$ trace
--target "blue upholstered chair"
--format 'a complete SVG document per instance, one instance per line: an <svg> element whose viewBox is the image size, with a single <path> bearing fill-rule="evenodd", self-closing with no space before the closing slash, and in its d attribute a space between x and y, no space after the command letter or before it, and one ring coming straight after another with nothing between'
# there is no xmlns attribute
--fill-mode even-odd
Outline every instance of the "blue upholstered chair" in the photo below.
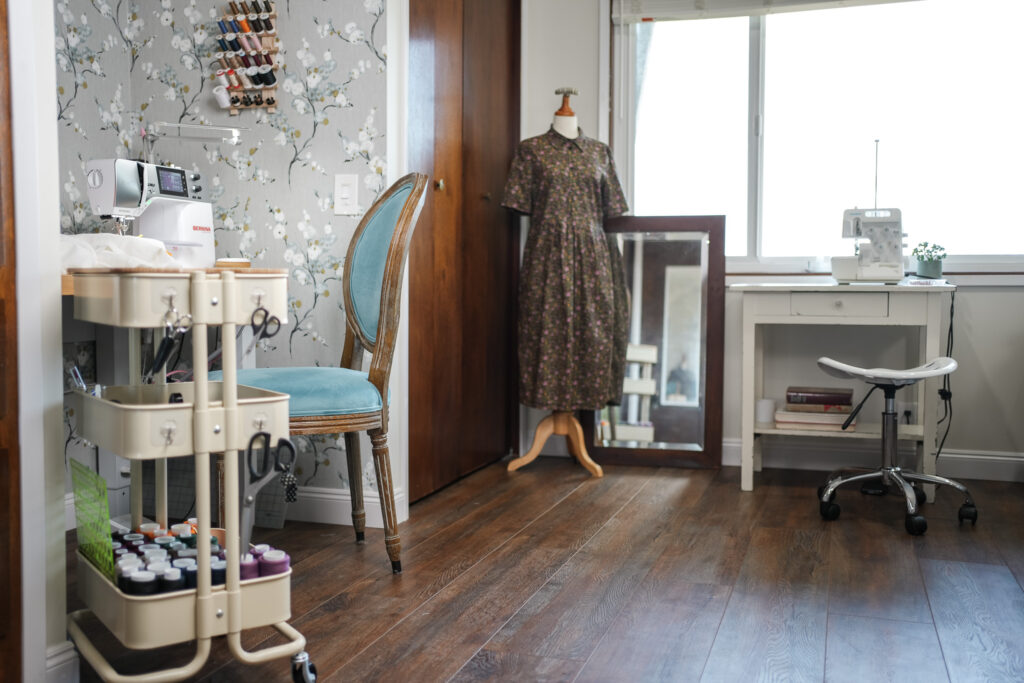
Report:
<svg viewBox="0 0 1024 683"><path fill-rule="evenodd" d="M400 545L387 440L388 418L388 385L399 322L401 285L412 233L423 205L427 176L413 172L397 181L364 215L349 245L343 275L346 332L340 367L288 367L243 369L238 372L238 383L289 394L290 430L293 435L345 433L353 522L357 542L364 541L365 521L358 431L369 432L384 520L386 548L395 574L401 572ZM362 371L363 349L373 354L368 373Z"/></svg>

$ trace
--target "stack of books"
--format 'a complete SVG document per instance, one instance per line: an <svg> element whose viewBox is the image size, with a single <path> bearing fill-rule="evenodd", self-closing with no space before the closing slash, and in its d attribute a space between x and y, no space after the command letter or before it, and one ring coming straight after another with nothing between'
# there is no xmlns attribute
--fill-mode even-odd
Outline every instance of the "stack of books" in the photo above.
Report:
<svg viewBox="0 0 1024 683"><path fill-rule="evenodd" d="M801 429L825 431L839 431L852 409L853 390L848 388L802 387L792 386L787 388L785 409L776 411L775 420L777 428ZM856 420L855 419L846 430L855 430Z"/></svg>

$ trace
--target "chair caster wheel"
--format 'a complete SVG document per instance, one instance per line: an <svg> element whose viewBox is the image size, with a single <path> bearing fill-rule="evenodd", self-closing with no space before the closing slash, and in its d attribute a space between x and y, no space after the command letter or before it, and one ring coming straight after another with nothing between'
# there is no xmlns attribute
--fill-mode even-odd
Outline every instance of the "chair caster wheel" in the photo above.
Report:
<svg viewBox="0 0 1024 683"><path fill-rule="evenodd" d="M293 683L314 683L317 679L317 671L315 666L310 660L307 652L301 652L292 656L292 679Z"/></svg>
<svg viewBox="0 0 1024 683"><path fill-rule="evenodd" d="M971 522L972 526L976 525L978 514L977 509L973 504L965 503L960 508L958 512L958 517L960 525L967 519Z"/></svg>
<svg viewBox="0 0 1024 683"><path fill-rule="evenodd" d="M393 574L398 574L402 573L402 568L400 559L391 561Z"/></svg>
<svg viewBox="0 0 1024 683"><path fill-rule="evenodd" d="M917 506L921 506L923 504L927 501L927 495L923 489L919 487L914 487L915 498Z"/></svg>
<svg viewBox="0 0 1024 683"><path fill-rule="evenodd" d="M822 502L822 496L824 492L825 488L824 486L819 486L817 490L817 497L819 502ZM832 491L834 492L828 497L828 502L834 501L836 495L836 491Z"/></svg>
<svg viewBox="0 0 1024 683"><path fill-rule="evenodd" d="M365 532L361 531L355 532L356 540L357 544L363 544L365 541Z"/></svg>
<svg viewBox="0 0 1024 683"><path fill-rule="evenodd" d="M833 502L819 502L819 511L823 519L827 521L833 521L839 517L841 509L839 505Z"/></svg>
<svg viewBox="0 0 1024 683"><path fill-rule="evenodd" d="M924 534L927 529L927 521L923 516L915 514L907 514L905 520L905 527L908 533L915 536Z"/></svg>

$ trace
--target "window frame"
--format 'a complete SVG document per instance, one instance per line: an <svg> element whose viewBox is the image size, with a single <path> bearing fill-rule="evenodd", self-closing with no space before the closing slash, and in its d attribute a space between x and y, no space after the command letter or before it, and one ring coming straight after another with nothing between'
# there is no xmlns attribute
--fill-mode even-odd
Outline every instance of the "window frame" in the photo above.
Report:
<svg viewBox="0 0 1024 683"><path fill-rule="evenodd" d="M764 104L765 51L767 33L766 16L752 14L749 18L748 61L747 212L745 229L746 233L747 256L726 256L726 273L779 274L831 274L831 255L812 257L767 257L762 254L761 241L764 141L763 132ZM612 149L624 191L631 205L634 199L634 179L635 161L633 144L636 132L636 24L612 23L611 61L612 103L610 114ZM1010 274L1024 274L1024 254L989 255L949 255L944 262L944 273ZM841 228L841 210L837 210L835 231ZM903 253L909 258L909 244Z"/></svg>

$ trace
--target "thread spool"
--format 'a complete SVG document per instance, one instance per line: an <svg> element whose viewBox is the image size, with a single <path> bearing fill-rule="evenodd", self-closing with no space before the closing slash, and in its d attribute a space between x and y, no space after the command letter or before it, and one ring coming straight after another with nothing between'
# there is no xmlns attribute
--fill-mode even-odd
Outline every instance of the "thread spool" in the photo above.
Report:
<svg viewBox="0 0 1024 683"><path fill-rule="evenodd" d="M127 565L123 567L118 567L116 571L117 587L124 593L129 593L130 591L129 583L131 574L137 571L141 568L142 564L136 564L132 565Z"/></svg>
<svg viewBox="0 0 1024 683"><path fill-rule="evenodd" d="M152 538L152 534L153 530L160 528L160 524L153 522L147 522L139 525L138 529L138 533L142 534L143 536L148 538Z"/></svg>
<svg viewBox="0 0 1024 683"><path fill-rule="evenodd" d="M215 40L222 51L229 51L229 46L226 40L222 37L219 37Z"/></svg>
<svg viewBox="0 0 1024 683"><path fill-rule="evenodd" d="M262 33L264 29L258 14L251 13L247 15L247 19L250 26L255 33Z"/></svg>
<svg viewBox="0 0 1024 683"><path fill-rule="evenodd" d="M247 34L243 33L238 33L237 38L238 42L242 51L246 52L250 50L250 45L249 40Z"/></svg>
<svg viewBox="0 0 1024 683"><path fill-rule="evenodd" d="M226 88L223 86L218 85L213 90L214 97L219 107L223 109L227 109L231 107L230 96Z"/></svg>
<svg viewBox="0 0 1024 683"><path fill-rule="evenodd" d="M259 67L253 66L246 69L246 73L254 85L254 88L261 89L264 87L264 82L261 77L259 71Z"/></svg>
<svg viewBox="0 0 1024 683"><path fill-rule="evenodd" d="M244 66L244 67L248 68L254 66L251 59L248 55L241 54L240 59Z"/></svg>
<svg viewBox="0 0 1024 683"><path fill-rule="evenodd" d="M263 49L260 53L262 59L264 63L268 65L273 66L272 58L269 50Z"/></svg>
<svg viewBox="0 0 1024 683"><path fill-rule="evenodd" d="M253 89L254 85L248 76L246 72L248 70L244 70L237 73L244 89L249 90Z"/></svg>
<svg viewBox="0 0 1024 683"><path fill-rule="evenodd" d="M117 560L116 565L118 569L134 566L141 566L143 562L137 555L125 555Z"/></svg>
<svg viewBox="0 0 1024 683"><path fill-rule="evenodd" d="M238 51L240 48L240 44L236 33L227 33L224 37L230 47L231 50Z"/></svg>
<svg viewBox="0 0 1024 683"><path fill-rule="evenodd" d="M183 543L179 541L177 541L169 545L168 549L171 554L174 555L181 550L185 550L187 546Z"/></svg>
<svg viewBox="0 0 1024 683"><path fill-rule="evenodd" d="M146 570L153 573L154 575L158 577L171 568L171 563L165 561L147 563Z"/></svg>
<svg viewBox="0 0 1024 683"><path fill-rule="evenodd" d="M243 13L248 14L252 11L251 10L247 3L243 0L240 2L241 10Z"/></svg>
<svg viewBox="0 0 1024 683"><path fill-rule="evenodd" d="M185 550L180 551L177 555L178 559L192 558L194 559L198 557L198 549L190 548Z"/></svg>
<svg viewBox="0 0 1024 683"><path fill-rule="evenodd" d="M173 543L177 540L174 536L167 534L163 535L154 537L154 542L158 545L166 549L169 545Z"/></svg>
<svg viewBox="0 0 1024 683"><path fill-rule="evenodd" d="M240 82L234 70L228 70L227 75L229 82L229 87L233 89L240 89Z"/></svg>
<svg viewBox="0 0 1024 683"><path fill-rule="evenodd" d="M269 13L264 13L259 15L260 20L263 25L264 32L268 34L273 34L277 31L271 20Z"/></svg>
<svg viewBox="0 0 1024 683"><path fill-rule="evenodd" d="M258 578L260 573L258 560L251 554L247 554L243 555L240 561L240 579L243 580Z"/></svg>
<svg viewBox="0 0 1024 683"><path fill-rule="evenodd" d="M237 22L233 19L229 19L228 24L231 28L233 33L237 33L241 32L241 28Z"/></svg>
<svg viewBox="0 0 1024 683"><path fill-rule="evenodd" d="M190 535L193 533L192 526L187 523L179 523L171 526L170 529L173 535L179 536L184 535ZM227 86L226 82L221 84Z"/></svg>
<svg viewBox="0 0 1024 683"><path fill-rule="evenodd" d="M171 566L178 569L184 570L190 567L198 566L196 560L192 558L179 558L172 561Z"/></svg>
<svg viewBox="0 0 1024 683"><path fill-rule="evenodd" d="M261 79L266 86L273 86L276 82L276 78L270 65L264 65L260 67L259 71Z"/></svg>
<svg viewBox="0 0 1024 683"><path fill-rule="evenodd" d="M234 19L239 28L241 33L251 33L251 27L248 23L245 15L239 14Z"/></svg>
<svg viewBox="0 0 1024 683"><path fill-rule="evenodd" d="M197 573L198 569L196 565L191 565L193 566L186 567L184 571L185 581L186 588L196 588L197 584Z"/></svg>
<svg viewBox="0 0 1024 683"><path fill-rule="evenodd" d="M159 592L167 592L185 589L186 578L182 575L181 570L176 568L169 568L158 578Z"/></svg>
<svg viewBox="0 0 1024 683"><path fill-rule="evenodd" d="M288 571L290 564L290 558L283 550L270 550L259 556L259 570L260 576L269 576L284 573Z"/></svg>
<svg viewBox="0 0 1024 683"><path fill-rule="evenodd" d="M239 9L239 5L234 2L232 1L228 3L230 9L233 14L237 14L241 12L243 10Z"/></svg>
<svg viewBox="0 0 1024 683"><path fill-rule="evenodd" d="M222 34L226 34L231 32L228 26L224 20L218 20L217 23L220 30Z"/></svg>
<svg viewBox="0 0 1024 683"><path fill-rule="evenodd" d="M146 550L142 556L147 563L151 562L166 561L170 554L165 550L160 549L156 550Z"/></svg>
<svg viewBox="0 0 1024 683"><path fill-rule="evenodd" d="M271 14L275 12L274 5L268 0L263 0L263 5L264 11Z"/></svg>
<svg viewBox="0 0 1024 683"><path fill-rule="evenodd" d="M159 545L151 542L147 542L137 547L140 554L144 554L148 550L157 550L161 549Z"/></svg>
<svg viewBox="0 0 1024 683"><path fill-rule="evenodd" d="M158 592L159 587L155 576L152 572L145 570L139 570L131 573L128 577L128 593L134 595L152 595Z"/></svg>
<svg viewBox="0 0 1024 683"><path fill-rule="evenodd" d="M137 557L130 549L126 548L118 548L113 551L115 561L122 557L128 556L133 557Z"/></svg>
<svg viewBox="0 0 1024 683"><path fill-rule="evenodd" d="M222 560L216 560L211 562L211 579L212 585L222 585L225 583L226 571L226 562Z"/></svg>

